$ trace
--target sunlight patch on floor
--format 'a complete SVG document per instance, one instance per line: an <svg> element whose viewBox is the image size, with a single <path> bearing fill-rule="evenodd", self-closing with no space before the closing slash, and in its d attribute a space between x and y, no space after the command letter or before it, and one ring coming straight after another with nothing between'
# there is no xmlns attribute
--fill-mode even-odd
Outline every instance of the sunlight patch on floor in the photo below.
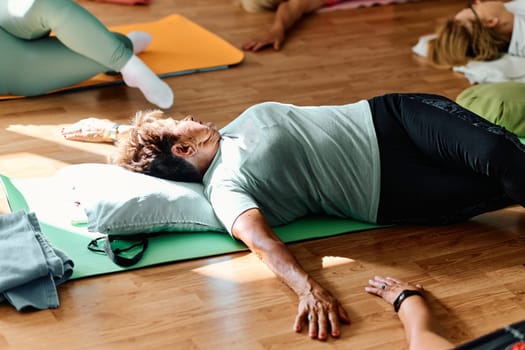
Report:
<svg viewBox="0 0 525 350"><path fill-rule="evenodd" d="M193 271L206 276L229 281L243 283L263 280L276 277L254 254L247 254L247 255L218 262L194 269ZM355 262L353 259L331 256L324 256L322 262L322 268L328 268Z"/></svg>
<svg viewBox="0 0 525 350"><path fill-rule="evenodd" d="M263 280L270 278L275 278L275 275L253 254L246 254L246 255L204 266L193 270L193 271L203 275L224 280L243 283Z"/></svg>
<svg viewBox="0 0 525 350"><path fill-rule="evenodd" d="M355 260L349 258L333 256L324 256L322 259L322 267L325 268L332 267L355 262Z"/></svg>

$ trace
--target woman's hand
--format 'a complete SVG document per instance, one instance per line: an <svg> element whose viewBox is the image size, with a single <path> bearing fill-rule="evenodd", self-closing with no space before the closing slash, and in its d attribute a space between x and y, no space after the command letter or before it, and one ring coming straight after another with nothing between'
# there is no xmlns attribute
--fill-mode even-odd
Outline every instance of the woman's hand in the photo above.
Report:
<svg viewBox="0 0 525 350"><path fill-rule="evenodd" d="M414 286L406 282L402 281L389 277L375 276L373 280L368 281L369 286L365 287L365 291L383 298L386 301L392 305L403 290L412 290L423 291L423 287L418 284Z"/></svg>
<svg viewBox="0 0 525 350"><path fill-rule="evenodd" d="M63 128L61 132L65 139L69 140L89 142L104 142L111 143L115 141L111 136L111 131L114 125L117 125L108 119L102 119L91 117L89 118L83 119L67 127Z"/></svg>
<svg viewBox="0 0 525 350"><path fill-rule="evenodd" d="M261 50L266 47L271 46L275 50L280 50L285 38L284 30L280 29L272 29L266 33L258 38L251 40L247 42L242 45L242 49L246 51L251 51L256 52Z"/></svg>
<svg viewBox="0 0 525 350"><path fill-rule="evenodd" d="M311 338L316 338L320 340L326 340L330 334L333 337L337 338L341 335L340 322L348 324L350 321L346 311L337 299L333 297L330 293L319 286L316 285L311 291L299 296L299 302L298 311L293 328L297 332L301 332L304 324L308 324L308 333Z"/></svg>

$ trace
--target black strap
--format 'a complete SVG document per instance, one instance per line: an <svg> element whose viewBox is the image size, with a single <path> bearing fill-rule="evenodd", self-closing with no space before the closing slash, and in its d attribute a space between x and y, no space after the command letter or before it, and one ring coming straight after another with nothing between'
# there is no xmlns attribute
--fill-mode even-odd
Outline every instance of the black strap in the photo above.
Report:
<svg viewBox="0 0 525 350"><path fill-rule="evenodd" d="M132 244L125 248L113 248L110 244L118 239L110 236L101 236L90 241L88 245L88 249L92 251L106 254L114 263L120 266L127 267L131 266L135 264L141 260L148 246L148 240L144 238L139 240L138 242ZM141 247L140 251L130 257L123 256L119 254L129 251L139 247ZM104 245L101 249L98 244L100 240L104 240Z"/></svg>
<svg viewBox="0 0 525 350"><path fill-rule="evenodd" d="M398 312L401 305L405 299L411 296L417 295L423 297L423 295L420 291L414 290L403 290L398 296L394 302L393 304L395 312L397 313Z"/></svg>

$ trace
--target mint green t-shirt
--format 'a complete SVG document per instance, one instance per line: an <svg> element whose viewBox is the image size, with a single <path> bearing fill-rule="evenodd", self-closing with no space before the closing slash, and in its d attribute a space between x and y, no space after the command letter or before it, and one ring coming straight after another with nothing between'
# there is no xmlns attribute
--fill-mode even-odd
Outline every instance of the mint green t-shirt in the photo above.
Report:
<svg viewBox="0 0 525 350"><path fill-rule="evenodd" d="M249 108L220 131L222 137L219 149L204 177L205 193L212 205L217 216L230 233L236 218L248 209L259 208L271 226L284 224L312 213L332 215L371 222L375 222L378 208L380 184L380 166L378 145L368 102L364 100L353 104L338 106L303 107L273 102L262 103Z"/></svg>

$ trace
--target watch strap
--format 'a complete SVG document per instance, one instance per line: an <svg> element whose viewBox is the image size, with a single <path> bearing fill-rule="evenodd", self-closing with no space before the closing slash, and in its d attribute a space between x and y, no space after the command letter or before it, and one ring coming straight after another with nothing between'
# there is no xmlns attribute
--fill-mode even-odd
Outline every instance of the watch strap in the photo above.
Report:
<svg viewBox="0 0 525 350"><path fill-rule="evenodd" d="M393 305L394 309L396 313L398 312L400 307L404 300L411 296L417 295L421 297L423 297L423 295L420 291L416 290L403 290L398 296L394 302Z"/></svg>

